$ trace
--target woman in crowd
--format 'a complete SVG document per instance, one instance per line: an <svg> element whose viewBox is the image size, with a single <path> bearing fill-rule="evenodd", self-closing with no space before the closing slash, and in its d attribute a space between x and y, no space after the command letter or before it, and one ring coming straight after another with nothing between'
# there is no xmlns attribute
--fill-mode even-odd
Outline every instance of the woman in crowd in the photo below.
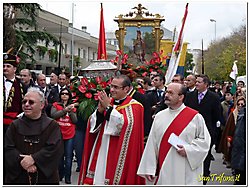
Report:
<svg viewBox="0 0 249 188"><path fill-rule="evenodd" d="M231 168L231 157L232 143L235 130L235 127L237 119L238 114L240 110L246 103L246 101L244 97L238 97L234 107L236 108L229 114L225 127L225 128L223 132L220 144L220 150L224 155L224 163L225 163L227 168Z"/></svg>
<svg viewBox="0 0 249 188"><path fill-rule="evenodd" d="M77 119L76 113L76 109L72 103L72 96L71 92L68 88L64 88L60 91L59 96L59 102L57 102L53 103L53 105L51 109L51 116L59 123L64 143L64 155L63 155L59 166L59 170L60 180L62 180L65 176L65 183L67 184L71 184L71 172L73 155L74 141L75 131Z"/></svg>

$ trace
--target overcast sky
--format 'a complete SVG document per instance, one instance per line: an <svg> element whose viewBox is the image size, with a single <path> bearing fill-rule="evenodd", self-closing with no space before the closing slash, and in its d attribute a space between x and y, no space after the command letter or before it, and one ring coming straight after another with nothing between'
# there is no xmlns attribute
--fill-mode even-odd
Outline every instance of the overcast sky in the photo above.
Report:
<svg viewBox="0 0 249 188"><path fill-rule="evenodd" d="M127 1L119 0L114 1L106 0L99 1L95 0L88 1L82 0L80 1L38 1L42 8L48 11L61 16L72 22L72 3L75 3L74 12L74 27L81 29L81 26L87 26L87 31L93 36L98 37L99 33L100 13L100 2L103 2L105 30L108 31L114 31L118 29L118 24L112 20L120 14L126 14L133 10L131 9L140 3L147 8L150 13L154 14L158 13L166 19L162 24L164 27L172 31L176 26L178 33L181 26L181 22L185 10L186 2L182 1L173 2L173 1L162 0L158 1L144 0L137 1L125 0ZM204 48L205 49L215 37L215 22L211 22L210 19L216 20L216 40L229 36L233 31L243 24L246 24L247 20L247 5L246 1L189 1L188 14L184 31L184 41L189 42L188 48L193 49L201 49L201 41L203 38Z"/></svg>

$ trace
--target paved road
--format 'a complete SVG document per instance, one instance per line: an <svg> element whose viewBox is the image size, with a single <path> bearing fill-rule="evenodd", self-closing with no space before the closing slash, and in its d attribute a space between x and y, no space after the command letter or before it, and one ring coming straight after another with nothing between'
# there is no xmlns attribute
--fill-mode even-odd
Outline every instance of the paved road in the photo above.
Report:
<svg viewBox="0 0 249 188"><path fill-rule="evenodd" d="M231 168L226 168L226 167L223 163L222 156L224 155L220 153L216 153L213 149L212 154L214 155L215 161L212 161L211 166L211 175L213 175L213 179L209 179L211 180L206 184L209 185L234 185L232 184L235 182L231 181L233 177Z"/></svg>
<svg viewBox="0 0 249 188"><path fill-rule="evenodd" d="M209 179L211 180L206 184L209 185L233 185L233 183L231 180L232 175L231 168L226 168L226 166L222 164L222 154L218 153L217 154L214 150L212 153L213 153L215 160L216 161L212 161L211 166L211 174L213 175L213 179ZM79 174L79 172L75 172L76 168L76 162L73 162L72 172L72 176L71 178L72 184L70 185L77 185L78 178ZM60 182L61 185L68 185L64 183L64 178L63 181Z"/></svg>

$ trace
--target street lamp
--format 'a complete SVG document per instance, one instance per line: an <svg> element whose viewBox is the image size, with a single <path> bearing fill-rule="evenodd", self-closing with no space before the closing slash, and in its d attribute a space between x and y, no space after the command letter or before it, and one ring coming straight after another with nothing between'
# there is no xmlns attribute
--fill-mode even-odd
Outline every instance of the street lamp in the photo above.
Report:
<svg viewBox="0 0 249 188"><path fill-rule="evenodd" d="M215 23L215 42L216 40L216 20L212 19L210 19L210 21Z"/></svg>

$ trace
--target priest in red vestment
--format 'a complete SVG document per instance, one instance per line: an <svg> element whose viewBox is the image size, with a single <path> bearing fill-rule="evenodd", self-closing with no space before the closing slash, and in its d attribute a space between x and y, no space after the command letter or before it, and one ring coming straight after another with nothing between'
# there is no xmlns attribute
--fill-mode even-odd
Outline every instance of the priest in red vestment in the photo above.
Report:
<svg viewBox="0 0 249 188"><path fill-rule="evenodd" d="M127 95L131 82L129 78L125 75L121 75L116 77L112 80L110 92L111 92L112 98L108 97L104 90L99 94L99 104L97 110L93 113L89 119L87 129L84 150L81 169L79 177L78 184L101 185L141 185L145 184L145 179L136 174L143 151L144 147L143 145L144 129L143 114L144 109L141 104Z"/></svg>

